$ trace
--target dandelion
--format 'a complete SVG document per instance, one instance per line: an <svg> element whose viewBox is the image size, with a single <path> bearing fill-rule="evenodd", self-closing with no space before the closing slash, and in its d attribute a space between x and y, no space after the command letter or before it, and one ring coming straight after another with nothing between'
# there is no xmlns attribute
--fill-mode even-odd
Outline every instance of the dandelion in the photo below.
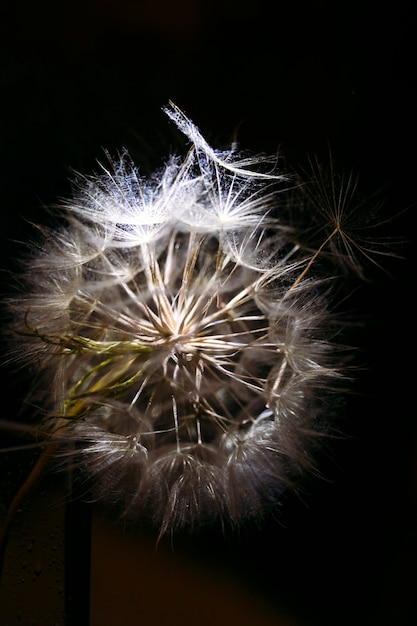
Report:
<svg viewBox="0 0 417 626"><path fill-rule="evenodd" d="M44 408L39 428L49 443L49 454L78 469L79 476L91 476L93 497L115 505L126 520L151 520L161 534L215 522L236 524L274 509L285 491L297 487L297 479L314 468L314 452L319 435L327 431L326 393L336 388L341 375L327 298L332 281L312 271L318 254L299 246L293 227L278 210L288 181L265 157L244 158L234 149L223 153L210 147L195 126L173 103L164 110L192 143L185 158L172 156L162 170L148 179L142 176L126 152L109 161L96 176L76 178L74 197L61 206L66 222L58 231L42 231L43 244L31 254L21 278L22 292L11 300L13 343L10 359L36 367L38 384L32 389L32 402Z"/></svg>

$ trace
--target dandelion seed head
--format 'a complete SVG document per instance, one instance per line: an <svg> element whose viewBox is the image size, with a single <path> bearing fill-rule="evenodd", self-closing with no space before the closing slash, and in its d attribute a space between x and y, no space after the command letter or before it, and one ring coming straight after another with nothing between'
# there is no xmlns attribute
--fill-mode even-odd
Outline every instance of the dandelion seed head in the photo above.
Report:
<svg viewBox="0 0 417 626"><path fill-rule="evenodd" d="M44 246L32 254L23 280L22 294L12 301L17 359L24 364L28 358L39 370L46 417L42 425L50 438L66 438L69 444L60 448L59 458L93 477L93 496L118 505L125 519L147 518L157 525L161 534L219 519L233 524L276 506L282 494L311 463L308 446L323 418L316 391L331 386L339 374L328 333L330 326L320 277L313 279L310 269L314 255L301 250L290 226L276 217L280 185L287 177L261 167L268 159L242 157L235 151L221 152L211 148L191 121L173 103L165 111L192 143L185 158L171 157L164 168L149 178L144 178L125 152L94 176L76 178L74 197L63 204L66 225L54 232L45 232Z"/></svg>

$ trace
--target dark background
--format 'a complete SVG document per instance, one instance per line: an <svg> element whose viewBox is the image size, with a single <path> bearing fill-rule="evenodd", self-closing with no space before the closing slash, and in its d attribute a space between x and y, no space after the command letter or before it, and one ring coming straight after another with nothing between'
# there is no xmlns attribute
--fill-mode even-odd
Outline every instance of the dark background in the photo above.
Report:
<svg viewBox="0 0 417 626"><path fill-rule="evenodd" d="M332 480L307 500L308 508L294 504L284 525L271 522L226 545L213 533L210 545L196 537L181 548L195 563L207 562L261 591L270 602L284 603L295 617L303 617L308 626L411 626L416 623L417 479L415 406L412 402L415 322L412 299L415 288L413 218L416 198L415 119L416 96L415 31L411 2L382 3L369 1L297 0L293 1L183 0L74 0L5 1L0 10L1 91L0 98L0 134L1 268L12 269L20 246L14 240L26 240L30 229L26 222L46 219L45 206L70 193L71 168L89 174L105 148L113 151L125 146L146 173L162 162L172 148L178 148L178 137L160 109L171 99L183 109L213 145L226 148L236 135L242 147L272 154L279 148L291 163L302 163L310 153L325 158L330 145L338 167L358 171L364 193L381 192L385 199L385 217L394 218L388 231L405 238L402 261L388 261L391 276L378 275L374 283L360 289L357 303L370 322L359 340L370 366L360 386L364 395L351 401L349 429L353 437L341 445L337 468L332 468ZM3 372L1 379L9 417L19 404L18 393L10 397L8 374Z"/></svg>

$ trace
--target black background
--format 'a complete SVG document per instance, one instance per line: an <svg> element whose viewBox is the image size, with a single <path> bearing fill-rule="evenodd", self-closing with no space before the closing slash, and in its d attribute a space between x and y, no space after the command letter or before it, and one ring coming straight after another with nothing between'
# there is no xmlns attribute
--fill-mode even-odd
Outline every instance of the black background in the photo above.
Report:
<svg viewBox="0 0 417 626"><path fill-rule="evenodd" d="M414 334L413 293L415 289L413 217L416 197L415 121L416 89L414 53L416 32L410 4L403 1L390 5L369 1L295 0L215 1L41 0L4 1L1 11L0 177L2 268L12 269L20 247L13 240L26 239L30 230L25 220L46 220L44 207L70 192L71 168L88 174L106 149L126 148L146 172L160 164L179 139L160 109L171 99L187 113L213 145L221 148L237 137L243 148L270 153L280 149L291 163L303 162L307 154L326 155L330 144L339 167L357 170L365 194L383 190L386 217L395 216L391 232L407 238L402 250L404 261L389 262L392 277L382 276L359 292L362 311L373 320L361 340L370 366L361 386L366 395L351 402L351 438L341 446L338 470L333 470L334 482L320 488L307 509L295 504L286 527L270 522L248 534L243 543L226 545L213 534L210 550L198 538L184 547L197 560L214 560L219 568L230 568L273 601L286 602L295 616L304 616L308 625L409 626L416 623L417 479L415 406L413 402ZM9 395L7 373L2 375L9 416L20 400Z"/></svg>

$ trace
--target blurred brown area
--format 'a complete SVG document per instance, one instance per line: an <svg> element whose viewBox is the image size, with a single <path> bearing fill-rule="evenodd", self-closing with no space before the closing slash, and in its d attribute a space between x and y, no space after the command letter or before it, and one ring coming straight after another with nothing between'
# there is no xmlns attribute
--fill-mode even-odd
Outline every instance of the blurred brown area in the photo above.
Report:
<svg viewBox="0 0 417 626"><path fill-rule="evenodd" d="M303 503L291 501L258 526L224 538L215 530L177 541L173 553L165 543L155 550L153 535L123 531L101 517L77 524L86 511L70 501L68 510L34 506L16 522L8 549L1 601L14 602L9 586L20 580L19 603L0 626L85 626L176 624L264 624L318 626L412 626L417 622L417 452L413 370L414 313L411 295L414 283L414 236L411 221L415 206L415 112L416 108L415 27L411 1L385 7L373 1L296 0L292 2L217 0L209 1L61 0L6 0L1 7L0 188L2 219L0 257L1 269L13 271L21 242L33 236L29 223L52 219L45 209L70 192L71 169L89 173L102 157L104 147L112 152L126 146L146 174L162 163L181 140L160 110L171 99L183 109L216 147L228 146L236 137L243 148L270 153L279 149L291 163L304 163L307 154L327 155L329 145L338 165L358 172L365 193L383 192L387 219L398 215L386 231L404 236L403 261L386 260L391 276L377 274L375 282L358 289L355 304L370 321L360 338L362 351L369 367L347 409L349 438L336 444L328 469L330 481L313 487ZM15 419L29 380L1 368L4 419ZM36 561L31 559L19 573L25 536L37 535L44 564L61 568L52 586ZM44 583L44 591L63 615L58 619L52 609L39 620L29 596ZM66 547L53 566L54 532L65 535ZM21 476L8 455L7 470L19 484ZM2 270L2 293L8 290L9 276Z"/></svg>
<svg viewBox="0 0 417 626"><path fill-rule="evenodd" d="M91 626L99 626L123 622L124 626L171 624L177 626L224 624L235 624L241 626L303 626L304 622L297 619L276 601L268 600L222 566L220 561L215 565L209 565L198 559L198 553L190 558L166 545L157 547L147 537L136 532L124 532L102 517L94 517L92 528L92 559L90 604Z"/></svg>
<svg viewBox="0 0 417 626"><path fill-rule="evenodd" d="M0 590L0 626L12 626L20 624L29 624L62 625L66 624L65 577L65 510L63 493L47 482L44 487L40 486L21 506L10 531L6 553L4 560Z"/></svg>

